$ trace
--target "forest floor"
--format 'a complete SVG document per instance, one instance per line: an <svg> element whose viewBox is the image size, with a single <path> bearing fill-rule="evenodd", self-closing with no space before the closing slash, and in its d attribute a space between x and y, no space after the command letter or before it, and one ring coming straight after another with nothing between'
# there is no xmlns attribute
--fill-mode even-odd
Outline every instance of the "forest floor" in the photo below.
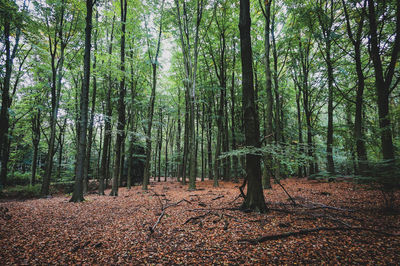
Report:
<svg viewBox="0 0 400 266"><path fill-rule="evenodd" d="M400 214L383 212L383 198L381 193L348 183L324 183L302 179L288 179L281 182L298 205L293 206L284 191L275 183L272 190L264 190L266 201L271 210L267 214L248 213L237 210L243 199L239 196L239 184L220 182L220 188L212 188L212 181L198 182L196 191L189 191L178 182L151 183L151 189L145 193L140 187L120 188L118 197L102 196L94 194L87 195L84 203L69 203L70 195L59 195L51 198L20 201L6 200L0 201L0 264L7 264L169 264L371 264L400 264ZM397 193L397 207L399 198Z"/></svg>

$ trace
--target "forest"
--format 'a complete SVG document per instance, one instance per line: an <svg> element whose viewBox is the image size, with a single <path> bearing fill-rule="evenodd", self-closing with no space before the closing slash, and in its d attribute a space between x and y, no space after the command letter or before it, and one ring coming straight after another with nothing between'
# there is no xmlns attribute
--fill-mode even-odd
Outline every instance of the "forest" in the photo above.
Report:
<svg viewBox="0 0 400 266"><path fill-rule="evenodd" d="M127 263L196 264L269 264L373 263L388 264L399 262L400 234L400 2L396 0L132 0L0 0L0 78L1 100L0 126L0 243L4 247L0 252L0 260L8 264L123 264Z"/></svg>

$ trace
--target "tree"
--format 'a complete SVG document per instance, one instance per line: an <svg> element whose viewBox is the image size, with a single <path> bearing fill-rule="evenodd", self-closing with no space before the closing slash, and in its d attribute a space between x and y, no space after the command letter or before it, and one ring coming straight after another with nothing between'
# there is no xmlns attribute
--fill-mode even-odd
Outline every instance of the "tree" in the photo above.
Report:
<svg viewBox="0 0 400 266"><path fill-rule="evenodd" d="M51 92L50 96L51 100L50 131L50 135L47 154L45 172L40 193L44 196L49 194L49 189L53 168L53 163L55 151L56 129L59 107L64 67L65 51L67 46L76 30L77 15L74 13L76 8L72 8L72 14L69 14L66 0L61 0L60 2L56 1L49 8L39 5L36 7L43 17L46 37L48 41L50 57L51 62L50 62L52 74L51 75ZM68 20L65 19L67 15L71 15ZM66 25L68 21L70 25Z"/></svg>
<svg viewBox="0 0 400 266"><path fill-rule="evenodd" d="M80 98L80 124L79 129L77 158L76 165L76 172L74 190L70 202L80 202L84 201L83 194L83 187L84 171L86 154L87 138L88 112L89 93L90 79L90 64L91 60L90 56L91 44L92 18L94 1L92 0L86 0L86 17L85 40L84 65L84 78L83 80Z"/></svg>
<svg viewBox="0 0 400 266"><path fill-rule="evenodd" d="M366 1L364 0L360 9L359 12L356 12L354 20L356 21L357 28L355 30L355 35L353 32L347 5L344 0L342 0L344 15L345 15L346 25L347 34L354 48L354 57L357 76L356 110L355 112L354 127L354 134L355 138L357 155L358 167L358 173L362 175L366 173L368 166L368 160L366 148L365 139L363 128L363 121L362 117L363 111L363 98L365 86L365 76L363 72L361 46L363 39L362 37L365 19L366 9Z"/></svg>
<svg viewBox="0 0 400 266"><path fill-rule="evenodd" d="M2 18L3 33L5 48L5 73L1 73L3 81L1 85L2 98L1 100L0 123L2 125L0 131L0 157L1 161L0 178L0 189L4 185L6 185L9 155L9 115L9 109L11 105L10 92L10 84L13 66L13 62L19 49L20 36L21 34L22 18L18 11L18 6L13 1L5 0L0 2L0 14ZM10 36L12 35L12 25L15 29L15 39L13 46L10 40ZM25 10L25 3L24 8Z"/></svg>
<svg viewBox="0 0 400 266"><path fill-rule="evenodd" d="M148 107L148 112L146 134L146 159L144 172L143 183L143 187L142 185L143 190L147 190L149 182L150 174L151 147L151 131L153 122L154 106L156 93L157 81L157 74L158 58L160 50L163 20L164 0L162 0L161 7L160 19L158 35L155 54L154 53L154 57L151 52L149 37L147 35L148 56L151 63L152 75L152 87L150 99Z"/></svg>
<svg viewBox="0 0 400 266"><path fill-rule="evenodd" d="M373 63L375 79L375 85L377 97L377 102L379 118L380 135L382 152L384 160L393 161L395 157L392 136L391 122L389 110L389 97L391 92L399 82L399 79L393 83L396 65L398 61L400 50L400 2L396 0L396 10L394 16L396 19L395 34L390 51L389 62L384 70L384 63L381 57L382 49L386 49L380 41L383 36L382 31L378 29L378 23L377 18L379 14L376 13L376 6L381 5L372 0L368 0L368 11L367 15L369 23L369 35L370 55ZM384 18L387 12L390 12L388 8L384 8ZM386 3L382 3L382 5L386 5Z"/></svg>
<svg viewBox="0 0 400 266"><path fill-rule="evenodd" d="M121 10L121 29L122 33L121 38L120 69L123 74L121 79L119 88L118 109L117 135L116 139L115 150L115 163L113 176L112 183L112 189L110 193L111 196L118 196L118 184L121 166L122 149L122 145L124 145L125 133L124 135L125 123L125 96L126 92L125 83L125 32L126 24L127 4L127 0L120 0Z"/></svg>
<svg viewBox="0 0 400 266"><path fill-rule="evenodd" d="M249 0L240 0L240 14L239 23L242 70L242 89L243 93L242 98L242 105L244 116L244 120L245 142L246 146L259 148L260 144L259 123L254 100L253 74L252 61L252 52L250 30L251 23L250 12L250 7ZM267 210L263 193L261 181L261 176L260 155L248 154L246 156L246 178L248 182L247 193L242 208L260 212L266 212Z"/></svg>

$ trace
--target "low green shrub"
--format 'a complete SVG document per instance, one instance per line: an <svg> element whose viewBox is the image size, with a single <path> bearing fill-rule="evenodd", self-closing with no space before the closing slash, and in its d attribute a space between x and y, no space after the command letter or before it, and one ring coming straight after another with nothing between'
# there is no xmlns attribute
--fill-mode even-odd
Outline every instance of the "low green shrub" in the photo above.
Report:
<svg viewBox="0 0 400 266"><path fill-rule="evenodd" d="M8 177L7 184L9 186L14 186L18 185L21 186L25 186L30 184L31 174L30 172L26 172L24 173L16 171L13 174L9 179Z"/></svg>
<svg viewBox="0 0 400 266"><path fill-rule="evenodd" d="M31 198L40 197L41 184L37 184L33 186L29 185L27 185L23 186L19 185L5 189L0 192L0 197L5 198Z"/></svg>

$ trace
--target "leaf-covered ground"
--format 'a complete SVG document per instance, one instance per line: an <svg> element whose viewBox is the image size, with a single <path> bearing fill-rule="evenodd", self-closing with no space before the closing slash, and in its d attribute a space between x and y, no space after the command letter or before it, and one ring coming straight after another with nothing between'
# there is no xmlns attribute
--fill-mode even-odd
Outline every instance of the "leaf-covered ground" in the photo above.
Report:
<svg viewBox="0 0 400 266"><path fill-rule="evenodd" d="M272 210L267 214L247 213L237 210L242 200L239 196L238 184L221 182L219 188L213 188L210 181L196 183L198 190L191 191L177 182L151 183L151 190L145 192L139 187L134 187L130 190L120 188L118 197L87 195L85 203L68 203L70 196L62 195L51 198L20 201L0 201L0 264L141 264L145 263L164 264L268 264L272 263L335 264L396 264L400 262L400 236L394 236L400 234L400 214L386 214L382 209L383 199L380 192L368 190L346 183L322 183L300 179L290 179L282 182L298 204L293 207L288 197L278 185L274 185L272 190L264 190L268 205ZM255 243L260 237L319 228L343 228L334 231L324 230Z"/></svg>

